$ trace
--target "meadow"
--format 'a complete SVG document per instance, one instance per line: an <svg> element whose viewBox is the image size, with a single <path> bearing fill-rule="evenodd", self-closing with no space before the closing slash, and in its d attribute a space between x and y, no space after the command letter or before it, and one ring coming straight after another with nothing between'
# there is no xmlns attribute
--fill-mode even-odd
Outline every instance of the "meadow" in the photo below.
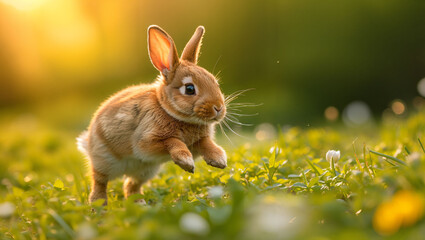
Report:
<svg viewBox="0 0 425 240"><path fill-rule="evenodd" d="M68 0L0 0L0 180L0 239L294 239L425 239L425 36L425 1L409 0L294 1L192 0L163 2L154 0L102 1ZM180 53L198 25L206 27L199 64L216 76L225 95L244 89L255 89L244 96L244 101L228 107L234 114L228 114L227 124L239 124L239 116L252 115L240 121L254 126L232 126L237 134L228 129L225 136L217 126L217 142L227 150L228 167L222 170L208 166L202 159L197 160L195 174L185 172L172 162L166 163L158 175L143 187L144 194L125 199L122 192L123 178L110 181L108 188L108 206L103 206L101 201L88 204L91 182L86 161L76 146L76 138L87 126L94 111L106 97L128 86L152 82L158 74L148 55L147 29L152 24L160 26L171 35ZM329 157L330 150L339 151L339 156Z"/></svg>
<svg viewBox="0 0 425 240"><path fill-rule="evenodd" d="M11 118L2 122L0 132L0 177L0 239L240 239L422 239L425 235L424 207L425 165L425 154L422 144L425 140L425 113L416 113L405 119L395 118L361 129L336 126L299 128L291 127L280 129L275 139L259 142L252 138L236 140L226 148L228 156L228 167L223 170L213 168L198 159L194 174L187 173L171 162L165 164L160 174L144 187L144 195L135 195L125 201L122 190L122 178L111 182L108 189L108 206L102 206L101 200L90 205L87 200L90 189L90 179L84 157L76 150L75 139L78 133L50 128L30 117ZM329 149L339 150L342 156L331 163L325 158ZM144 198L148 204L137 203L138 198ZM218 142L225 143L226 139L221 137Z"/></svg>

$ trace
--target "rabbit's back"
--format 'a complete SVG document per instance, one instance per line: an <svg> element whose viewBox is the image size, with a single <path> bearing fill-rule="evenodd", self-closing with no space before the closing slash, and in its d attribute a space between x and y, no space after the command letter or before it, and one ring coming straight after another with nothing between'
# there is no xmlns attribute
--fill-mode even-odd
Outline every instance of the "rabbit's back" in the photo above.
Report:
<svg viewBox="0 0 425 240"><path fill-rule="evenodd" d="M94 145L94 136L97 136L115 157L120 158L133 154L131 138L134 133L145 113L149 111L149 107L154 104L156 98L155 95L155 88L150 85L139 85L127 88L117 93L104 102L97 111L89 127L89 150L92 150L91 146Z"/></svg>

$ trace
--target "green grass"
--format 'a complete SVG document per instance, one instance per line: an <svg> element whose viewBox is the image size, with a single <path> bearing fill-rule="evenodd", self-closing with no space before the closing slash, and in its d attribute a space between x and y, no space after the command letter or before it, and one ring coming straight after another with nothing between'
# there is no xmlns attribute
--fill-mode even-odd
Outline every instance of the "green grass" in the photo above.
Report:
<svg viewBox="0 0 425 240"><path fill-rule="evenodd" d="M195 174L186 173L170 162L165 164L160 174L144 187L144 196L148 205L137 204L134 200L142 196L137 195L126 201L123 197L121 178L111 182L108 189L109 206L103 207L99 201L91 206L86 201L91 186L83 157L76 149L74 139L78 133L50 129L31 119L14 119L2 123L0 130L0 239L132 239L195 239L201 237L213 239L419 239L425 236L424 206L425 186L425 154L420 140L425 141L425 115L418 114L406 120L393 120L367 130L336 128L292 128L281 131L275 141L265 143L247 140L227 148L228 166L224 171L207 166L203 160L197 161ZM341 159L335 162L335 170L324 157L329 149L341 150Z"/></svg>

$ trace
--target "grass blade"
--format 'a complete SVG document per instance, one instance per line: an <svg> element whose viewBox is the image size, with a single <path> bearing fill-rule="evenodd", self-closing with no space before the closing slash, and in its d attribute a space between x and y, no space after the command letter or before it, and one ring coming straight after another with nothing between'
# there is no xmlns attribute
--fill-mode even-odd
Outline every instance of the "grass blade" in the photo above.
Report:
<svg viewBox="0 0 425 240"><path fill-rule="evenodd" d="M311 161L310 159L306 158L306 160L310 166L313 170L314 171L318 174L319 177L320 175L320 173Z"/></svg>
<svg viewBox="0 0 425 240"><path fill-rule="evenodd" d="M375 177L376 175L376 173L374 168L373 167L373 161L372 156L370 150L368 156L369 154L369 157L371 165L371 169L374 175Z"/></svg>
<svg viewBox="0 0 425 240"><path fill-rule="evenodd" d="M372 159L369 160L371 160L371 164L369 165L367 160L366 153L366 146L364 143L363 148L363 156L365 164L369 174L373 180L374 176L373 171L371 169L372 165L371 167L372 163Z"/></svg>
<svg viewBox="0 0 425 240"><path fill-rule="evenodd" d="M419 143L424 153L425 153L425 150L423 145L420 139L418 138Z"/></svg>
<svg viewBox="0 0 425 240"><path fill-rule="evenodd" d="M405 146L405 150L409 156L411 154L407 147L408 146Z"/></svg>
<svg viewBox="0 0 425 240"><path fill-rule="evenodd" d="M384 157L388 159L390 159L402 165L407 166L407 164L403 161L399 159L392 156L391 156L381 153L371 150L368 151L376 155L378 155Z"/></svg>
<svg viewBox="0 0 425 240"><path fill-rule="evenodd" d="M364 169L363 169L356 153L356 151L354 141L353 141L352 145L355 157L355 159L359 168L360 171L363 172L364 172Z"/></svg>
<svg viewBox="0 0 425 240"><path fill-rule="evenodd" d="M396 165L390 161L386 158L384 160L388 163L394 167L398 166Z"/></svg>
<svg viewBox="0 0 425 240"><path fill-rule="evenodd" d="M74 236L75 234L71 227L66 223L62 217L57 214L54 210L50 209L47 212L54 218L59 225L61 225L61 226L70 237L74 238L76 236Z"/></svg>

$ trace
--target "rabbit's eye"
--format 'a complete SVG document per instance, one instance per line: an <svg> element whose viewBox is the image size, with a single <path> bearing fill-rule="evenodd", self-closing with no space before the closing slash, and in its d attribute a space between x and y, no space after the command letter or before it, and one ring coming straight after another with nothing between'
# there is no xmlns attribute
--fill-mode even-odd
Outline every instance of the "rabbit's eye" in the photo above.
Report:
<svg viewBox="0 0 425 240"><path fill-rule="evenodd" d="M188 95L194 95L195 93L195 87L194 85L189 83L190 84L185 84L185 94Z"/></svg>

